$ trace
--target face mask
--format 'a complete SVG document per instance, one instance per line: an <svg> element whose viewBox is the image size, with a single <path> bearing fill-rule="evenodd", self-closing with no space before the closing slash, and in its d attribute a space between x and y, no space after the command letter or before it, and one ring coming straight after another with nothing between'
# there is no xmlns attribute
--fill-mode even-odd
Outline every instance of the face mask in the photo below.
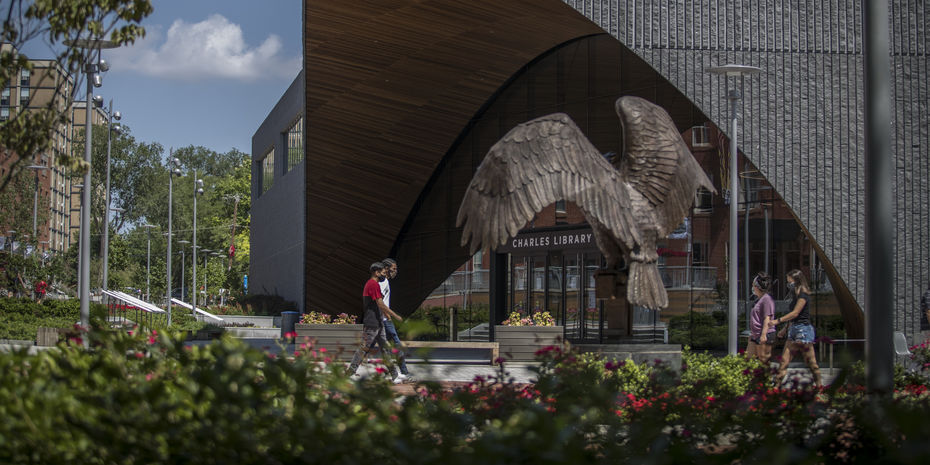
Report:
<svg viewBox="0 0 930 465"><path fill-rule="evenodd" d="M386 278L383 276L379 276L378 279L379 282L384 281Z"/></svg>
<svg viewBox="0 0 930 465"><path fill-rule="evenodd" d="M795 289L795 283L791 282L788 282L786 285L788 290L793 292Z"/></svg>

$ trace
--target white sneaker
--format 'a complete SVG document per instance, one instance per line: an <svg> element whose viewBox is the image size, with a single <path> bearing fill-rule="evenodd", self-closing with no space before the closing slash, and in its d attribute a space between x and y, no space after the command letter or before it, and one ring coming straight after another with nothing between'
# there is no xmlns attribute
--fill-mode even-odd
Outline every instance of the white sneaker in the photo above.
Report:
<svg viewBox="0 0 930 465"><path fill-rule="evenodd" d="M403 383L405 378L401 378L405 375L399 374L397 377L392 380L393 384L398 385L396 384L401 384Z"/></svg>
<svg viewBox="0 0 930 465"><path fill-rule="evenodd" d="M401 382L405 381L409 379L409 375L408 375L401 373L394 379L396 380L400 380Z"/></svg>
<svg viewBox="0 0 930 465"><path fill-rule="evenodd" d="M348 378L352 381L358 381L362 379L362 375L356 373L354 374L353 374Z"/></svg>

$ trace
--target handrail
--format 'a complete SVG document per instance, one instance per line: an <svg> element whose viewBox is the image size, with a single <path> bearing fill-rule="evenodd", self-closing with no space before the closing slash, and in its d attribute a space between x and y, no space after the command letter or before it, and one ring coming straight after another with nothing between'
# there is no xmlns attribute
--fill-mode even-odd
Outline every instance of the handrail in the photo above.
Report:
<svg viewBox="0 0 930 465"><path fill-rule="evenodd" d="M118 300L121 300L137 307L141 310L152 313L166 313L164 310L150 303L141 300L119 291L101 290L101 292Z"/></svg>
<svg viewBox="0 0 930 465"><path fill-rule="evenodd" d="M223 319L203 310L199 308L196 308L192 310L196 311L195 312L211 318L220 321L224 321ZM192 307L192 304L180 300L173 297L170 301L185 308L191 311Z"/></svg>

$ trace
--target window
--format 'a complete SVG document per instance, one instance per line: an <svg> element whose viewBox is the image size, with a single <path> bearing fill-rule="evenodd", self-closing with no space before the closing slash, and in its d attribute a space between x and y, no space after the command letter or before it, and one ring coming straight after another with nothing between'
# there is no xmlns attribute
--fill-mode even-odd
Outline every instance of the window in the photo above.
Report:
<svg viewBox="0 0 930 465"><path fill-rule="evenodd" d="M4 121L8 119L10 114L10 109L7 107L0 107L0 121Z"/></svg>
<svg viewBox="0 0 930 465"><path fill-rule="evenodd" d="M7 87L1 90L0 93L0 106L7 106L9 105L10 95L10 89L11 88Z"/></svg>
<svg viewBox="0 0 930 465"><path fill-rule="evenodd" d="M692 137L692 147L710 147L711 145L709 135L709 129L706 125L702 125L693 126L691 131Z"/></svg>
<svg viewBox="0 0 930 465"><path fill-rule="evenodd" d="M274 181L274 147L268 151L262 160L261 185L262 186L261 193L263 194L269 190L272 186Z"/></svg>
<svg viewBox="0 0 930 465"><path fill-rule="evenodd" d="M693 242L692 259L692 266L708 266L708 244L704 242L698 242Z"/></svg>
<svg viewBox="0 0 930 465"><path fill-rule="evenodd" d="M20 85L28 87L30 84L30 80L31 72L27 69L21 69Z"/></svg>
<svg viewBox="0 0 930 465"><path fill-rule="evenodd" d="M738 209L741 211L745 210L747 206L751 209L757 207L760 199L759 193L762 189L762 185L761 180L751 177L747 177L743 179L743 184L739 190L739 200Z"/></svg>
<svg viewBox="0 0 930 465"><path fill-rule="evenodd" d="M30 94L30 89L27 87L24 87L20 88L20 105L24 107L28 105Z"/></svg>
<svg viewBox="0 0 930 465"><path fill-rule="evenodd" d="M695 195L695 213L709 213L713 211L713 194L708 190L702 187L699 187Z"/></svg>
<svg viewBox="0 0 930 465"><path fill-rule="evenodd" d="M559 200L555 202L555 209L556 213L563 214L567 213L566 212L566 204L565 200Z"/></svg>
<svg viewBox="0 0 930 465"><path fill-rule="evenodd" d="M303 119L301 116L288 131L286 135L287 152L286 153L286 171L288 172L304 160L303 127Z"/></svg>

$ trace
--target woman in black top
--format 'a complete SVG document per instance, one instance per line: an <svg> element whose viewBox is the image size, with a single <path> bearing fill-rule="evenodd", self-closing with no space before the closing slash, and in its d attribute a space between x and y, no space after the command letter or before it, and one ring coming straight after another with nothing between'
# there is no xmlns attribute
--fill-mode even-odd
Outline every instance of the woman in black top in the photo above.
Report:
<svg viewBox="0 0 930 465"><path fill-rule="evenodd" d="M789 313L774 320L771 324L776 325L783 322L791 321L788 331L788 336L783 353L777 376L777 382L781 383L784 379L787 372L787 367L793 355L801 353L812 374L815 385L820 386L822 383L821 376L814 349L815 332L811 323L809 310L810 292L806 277L800 270L795 269L789 272L786 277L787 285L793 296Z"/></svg>

